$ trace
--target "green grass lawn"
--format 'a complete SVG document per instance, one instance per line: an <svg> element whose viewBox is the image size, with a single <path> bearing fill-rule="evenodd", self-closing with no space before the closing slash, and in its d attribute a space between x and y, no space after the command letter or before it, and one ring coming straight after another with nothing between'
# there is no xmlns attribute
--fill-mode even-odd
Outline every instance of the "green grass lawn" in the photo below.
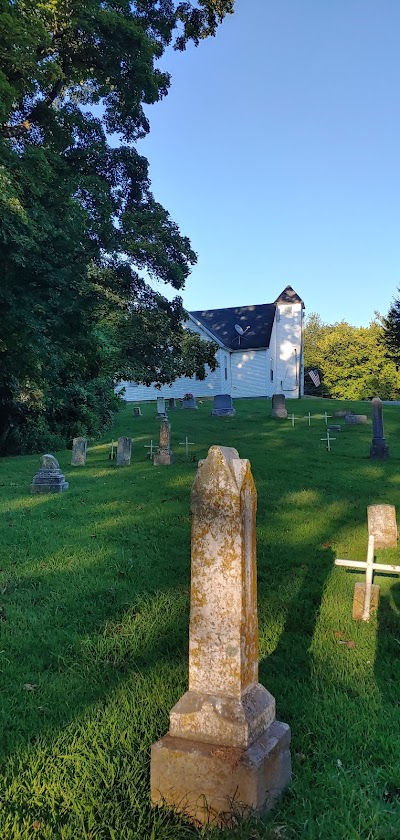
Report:
<svg viewBox="0 0 400 840"><path fill-rule="evenodd" d="M320 440L326 434L323 420L295 424L270 419L270 400L237 401L235 418L211 418L208 400L196 412L170 412L175 464L156 468L146 458L145 444L159 436L154 404L144 405L142 418L133 418L131 406L119 413L113 429L101 442L90 441L86 467L70 467L71 452L56 453L71 489L54 496L30 496L29 484L40 463L37 455L0 460L0 496L2 519L0 574L0 694L1 717L0 836L3 840L180 840L202 836L215 840L234 836L243 840L400 840L400 580L395 576L374 576L382 591L378 615L365 625L351 619L354 582L363 576L334 567L335 556L365 560L367 543L366 506L372 503L392 503L400 510L400 407L385 407L385 430L392 456L385 464L368 460L372 426L342 427L329 454ZM258 493L258 584L261 681L277 699L277 716L292 728L293 783L272 813L232 831L197 829L170 813L149 805L149 756L151 743L167 731L169 710L186 689L190 574L190 490L197 465L185 461L183 448L176 445L188 434L197 457L205 457L210 444L234 445L251 462ZM132 466L118 469L108 458L109 442L124 434L133 437ZM338 402L307 399L290 405L298 416L344 407ZM397 550L376 553L383 562L400 562ZM369 414L366 403L346 403L351 408Z"/></svg>

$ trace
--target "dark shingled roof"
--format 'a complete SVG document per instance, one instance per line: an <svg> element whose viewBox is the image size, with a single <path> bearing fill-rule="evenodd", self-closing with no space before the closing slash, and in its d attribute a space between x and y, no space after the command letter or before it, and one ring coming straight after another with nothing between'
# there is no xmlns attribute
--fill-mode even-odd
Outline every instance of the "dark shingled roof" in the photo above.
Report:
<svg viewBox="0 0 400 840"><path fill-rule="evenodd" d="M210 331L219 341L232 350L243 349L253 349L268 348L270 340L274 319L277 304L289 304L300 303L304 306L303 301L289 284L282 292L274 303L257 305L200 311L193 311L189 313ZM239 340L239 335L235 328L235 324L241 326L245 333Z"/></svg>
<svg viewBox="0 0 400 840"><path fill-rule="evenodd" d="M267 348L269 345L276 308L275 304L262 304L258 305L190 312L190 314L210 331L227 347L233 350L240 348L244 350L248 349ZM244 335L240 337L235 328L236 323L246 331ZM251 328L246 330L247 326Z"/></svg>

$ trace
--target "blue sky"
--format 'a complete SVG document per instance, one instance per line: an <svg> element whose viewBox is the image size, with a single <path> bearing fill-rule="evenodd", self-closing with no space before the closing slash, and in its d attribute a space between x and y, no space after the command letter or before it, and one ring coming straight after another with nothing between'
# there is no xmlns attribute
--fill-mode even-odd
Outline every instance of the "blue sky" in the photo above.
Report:
<svg viewBox="0 0 400 840"><path fill-rule="evenodd" d="M199 258L182 295L188 310L271 302L288 283L304 298L307 313L316 311L329 323L343 318L355 325L367 325L376 309L385 314L400 283L400 57L399 52L400 0L236 0L236 12L221 25L216 36L181 54L168 51L161 62L173 75L169 96L148 110L152 132L138 147L149 159L153 192L190 239Z"/></svg>

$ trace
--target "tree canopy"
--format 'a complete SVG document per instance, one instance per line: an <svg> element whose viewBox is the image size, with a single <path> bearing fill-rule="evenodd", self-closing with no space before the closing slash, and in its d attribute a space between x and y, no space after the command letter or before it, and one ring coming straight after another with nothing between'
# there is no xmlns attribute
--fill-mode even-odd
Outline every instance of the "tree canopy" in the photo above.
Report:
<svg viewBox="0 0 400 840"><path fill-rule="evenodd" d="M384 399L398 398L400 394L400 376L393 361L388 356L383 340L384 330L380 317L376 317L368 327L355 327L343 321L330 325L323 323L319 315L311 313L306 320L305 329L305 371L315 368L320 372L321 386L316 390L306 374L305 383L308 393L320 393L341 399L368 399L374 396L379 396Z"/></svg>
<svg viewBox="0 0 400 840"><path fill-rule="evenodd" d="M39 439L29 444L28 426L40 423L44 433L55 433L59 444L78 432L94 432L108 421L115 406L112 383L118 375L144 382L170 382L180 374L205 376L205 364L215 368L215 346L183 331L184 310L180 296L170 302L146 283L146 277L181 291L197 257L189 241L152 194L147 161L133 145L150 130L145 108L167 94L171 77L156 64L168 45L182 51L189 41L196 43L215 32L218 25L233 9L233 0L200 0L196 3L157 0L0 0L0 253L3 275L0 291L1 332L0 347L0 452L42 445Z"/></svg>

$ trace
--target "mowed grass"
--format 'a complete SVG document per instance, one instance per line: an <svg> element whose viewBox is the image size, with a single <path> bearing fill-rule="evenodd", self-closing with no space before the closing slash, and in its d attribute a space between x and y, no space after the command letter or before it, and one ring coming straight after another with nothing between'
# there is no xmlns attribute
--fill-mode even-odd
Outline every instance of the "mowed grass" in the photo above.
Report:
<svg viewBox="0 0 400 840"><path fill-rule="evenodd" d="M86 467L70 467L70 451L57 455L71 489L55 496L30 496L29 484L40 463L37 455L0 460L2 529L0 547L0 693L1 715L0 838L26 840L178 840L199 837L251 840L400 840L400 580L395 576L374 576L382 591L378 615L365 625L351 619L354 582L363 576L333 566L335 557L365 559L367 542L366 507L372 503L392 503L400 510L400 407L385 407L385 429L391 456L385 464L368 460L372 426L342 427L329 454L324 447L325 425L323 419L295 423L270 419L270 400L236 401L236 418L211 418L209 400L194 412L178 410L170 413L175 464L156 468L146 458L145 444L159 436L154 404L144 405L142 418L133 418L131 405L118 414L113 431L100 442L90 442ZM212 443L236 446L241 457L250 458L258 493L257 543L260 650L260 681L276 696L278 716L292 728L293 784L271 814L231 830L197 829L170 812L151 808L149 800L150 744L167 731L169 710L186 689L190 574L190 491L197 464L185 462L184 449L178 446L187 433L197 457L204 457ZM108 458L109 442L123 434L133 437L132 466L118 469ZM339 402L306 399L288 404L298 416L343 407ZM400 562L399 551L376 552L383 562ZM368 404L346 403L347 407L369 414Z"/></svg>

